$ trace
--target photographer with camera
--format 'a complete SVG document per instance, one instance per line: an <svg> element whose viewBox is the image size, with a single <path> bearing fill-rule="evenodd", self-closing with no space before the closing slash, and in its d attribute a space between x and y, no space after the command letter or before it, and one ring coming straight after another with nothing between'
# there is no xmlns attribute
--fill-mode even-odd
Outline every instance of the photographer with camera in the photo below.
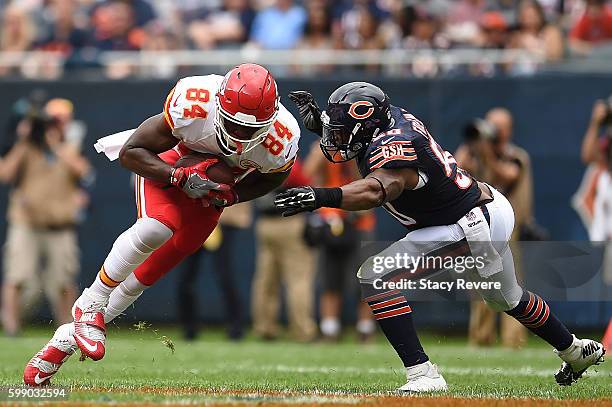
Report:
<svg viewBox="0 0 612 407"><path fill-rule="evenodd" d="M589 166L583 178L582 184L574 198L573 203L581 216L588 230L590 240L595 243L605 242L603 265L603 279L605 284L612 285L612 178L612 95L606 100L598 100L594 103L590 120L583 140L581 154L582 161ZM612 318L603 340L604 346L609 348L612 344Z"/></svg>
<svg viewBox="0 0 612 407"><path fill-rule="evenodd" d="M590 240L596 242L610 241L612 236L612 216L608 213L608 209L612 203L612 181L610 175L612 164L612 95L607 101L599 100L594 102L590 121L583 139L581 151L581 159L588 167L580 187L573 199L573 205L579 213L589 232ZM605 273L606 280L612 283L612 272Z"/></svg>
<svg viewBox="0 0 612 407"><path fill-rule="evenodd" d="M583 139L581 151L581 159L586 164L600 164L607 167L607 153L609 149L609 141L612 137L612 95L606 100L596 100L593 107L590 121Z"/></svg>
<svg viewBox="0 0 612 407"><path fill-rule="evenodd" d="M608 242L612 240L612 216L609 209L612 204L612 178L610 174L612 170L612 95L607 101L597 100L594 105L590 123L582 142L582 159L585 164L589 164L594 167L592 183L596 186L593 190L592 218L589 229L589 236L592 242ZM606 283L612 284L612 253L606 248L606 272L604 276Z"/></svg>
<svg viewBox="0 0 612 407"><path fill-rule="evenodd" d="M587 167L579 187L572 199L572 205L579 215L585 227L588 231L590 240L596 242L609 241L612 234L612 220L606 213L606 202L612 200L606 196L611 192L609 172L612 136L612 94L607 101L597 99L593 105L591 116L581 145L581 159ZM612 272L604 275L611 275L607 280L612 281ZM594 219L597 211L597 220Z"/></svg>
<svg viewBox="0 0 612 407"><path fill-rule="evenodd" d="M4 259L4 274L2 290L2 322L5 333L11 336L17 335L20 330L21 312L20 308L22 292L25 286L36 280L41 260L45 259L46 271L42 276L44 290L53 307L55 323L59 325L72 320L70 309L76 297L75 279L79 266L76 227L78 215L84 204L80 183L92 173L90 165L73 144L67 142L60 120L45 113L41 100L30 100L27 107L16 121L16 125L5 134L4 139L9 141L0 160L0 181L11 185L8 207L8 225Z"/></svg>
<svg viewBox="0 0 612 407"><path fill-rule="evenodd" d="M476 177L498 189L509 199L515 211L515 226L511 241L517 272L520 277L520 250L512 242L520 240L527 230L534 231L529 225L533 225L533 196L530 158L526 151L512 143L513 121L511 113L505 108L497 107L490 110L484 119L476 119L464 129L464 143L460 145L454 155L459 165ZM497 315L481 300L474 300L471 304L471 310L469 328L469 340L472 345L481 346L491 346L496 340L496 323ZM500 333L503 346L516 349L526 342L526 329L511 317L502 314L500 324ZM526 239L535 238L531 236Z"/></svg>

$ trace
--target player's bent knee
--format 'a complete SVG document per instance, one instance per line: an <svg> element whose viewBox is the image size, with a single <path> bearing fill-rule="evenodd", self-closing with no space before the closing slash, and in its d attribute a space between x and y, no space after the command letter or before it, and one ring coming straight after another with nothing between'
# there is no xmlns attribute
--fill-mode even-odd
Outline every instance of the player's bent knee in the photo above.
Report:
<svg viewBox="0 0 612 407"><path fill-rule="evenodd" d="M173 233L171 229L161 222L152 218L140 218L132 227L133 232L130 236L131 242L135 248L142 252L149 253L160 247L172 237Z"/></svg>
<svg viewBox="0 0 612 407"><path fill-rule="evenodd" d="M500 312L504 312L509 311L515 308L519 304L521 297L520 295L516 296L505 297L504 295L500 295L500 293L496 293L490 296L483 294L482 295L485 302L489 307L495 311Z"/></svg>
<svg viewBox="0 0 612 407"><path fill-rule="evenodd" d="M180 229L175 232L172 240L175 251L185 257L192 254L202 247L208 236L208 234L204 234L196 232L190 229Z"/></svg>
<svg viewBox="0 0 612 407"><path fill-rule="evenodd" d="M375 256L371 256L362 263L357 271L356 276L360 282L367 282L375 279L380 277L380 274L376 272L374 265L374 261Z"/></svg>
<svg viewBox="0 0 612 407"><path fill-rule="evenodd" d="M498 300L493 300L487 299L485 298L484 300L487 305L493 310L499 312L503 312L512 309L512 307L507 302Z"/></svg>

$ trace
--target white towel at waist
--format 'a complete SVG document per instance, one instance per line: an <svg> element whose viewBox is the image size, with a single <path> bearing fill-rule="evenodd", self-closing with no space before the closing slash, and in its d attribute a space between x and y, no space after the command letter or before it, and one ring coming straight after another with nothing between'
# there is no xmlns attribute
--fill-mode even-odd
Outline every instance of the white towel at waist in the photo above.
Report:
<svg viewBox="0 0 612 407"><path fill-rule="evenodd" d="M128 139L135 131L137 129L130 129L117 133L98 139L94 146L94 147L98 153L104 153L111 162L117 159L119 155L121 149Z"/></svg>

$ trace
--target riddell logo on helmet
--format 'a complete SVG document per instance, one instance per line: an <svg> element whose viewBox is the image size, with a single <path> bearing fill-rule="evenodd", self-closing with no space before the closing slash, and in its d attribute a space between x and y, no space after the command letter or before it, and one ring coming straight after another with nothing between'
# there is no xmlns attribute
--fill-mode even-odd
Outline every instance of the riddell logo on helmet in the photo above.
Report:
<svg viewBox="0 0 612 407"><path fill-rule="evenodd" d="M368 101L358 101L353 103L350 107L348 112L350 116L356 119L365 119L369 117L373 114L374 110L372 103ZM357 112L357 108L361 107L366 106L368 107L365 112L361 114Z"/></svg>

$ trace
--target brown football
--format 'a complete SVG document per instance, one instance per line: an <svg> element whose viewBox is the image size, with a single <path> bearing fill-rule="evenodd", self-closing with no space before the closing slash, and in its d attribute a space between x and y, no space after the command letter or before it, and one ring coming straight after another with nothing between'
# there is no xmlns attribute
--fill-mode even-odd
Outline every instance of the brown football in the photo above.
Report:
<svg viewBox="0 0 612 407"><path fill-rule="evenodd" d="M220 157L210 153L192 152L181 157L174 165L175 168L182 167L188 167L199 163L207 159L216 158L220 161L207 169L206 175L213 181L226 184L233 185L235 181L233 172L230 166Z"/></svg>

